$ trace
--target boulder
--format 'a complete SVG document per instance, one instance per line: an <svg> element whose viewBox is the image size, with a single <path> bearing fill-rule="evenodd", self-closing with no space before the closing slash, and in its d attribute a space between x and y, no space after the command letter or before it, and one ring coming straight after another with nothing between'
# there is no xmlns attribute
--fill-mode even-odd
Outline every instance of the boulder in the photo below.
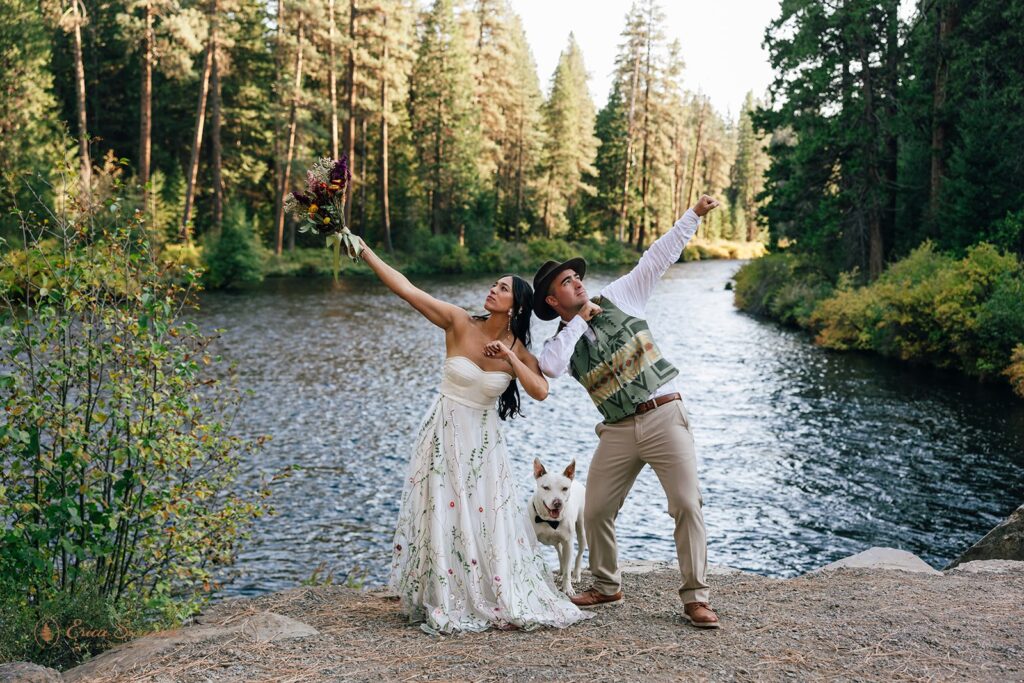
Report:
<svg viewBox="0 0 1024 683"><path fill-rule="evenodd" d="M963 563L980 560L1005 560L1024 561L1024 504L1005 520L994 528L959 557L947 566L947 570Z"/></svg>
<svg viewBox="0 0 1024 683"><path fill-rule="evenodd" d="M1017 573L1024 574L1024 561L1002 560L976 560L957 565L948 571L971 573L987 573L1000 574Z"/></svg>
<svg viewBox="0 0 1024 683"><path fill-rule="evenodd" d="M27 662L15 662L11 663L0 664L0 683L59 683L63 680L61 673L54 669Z"/></svg>
<svg viewBox="0 0 1024 683"><path fill-rule="evenodd" d="M880 547L873 547L860 553L838 560L808 573L845 568L863 568L896 570L934 574L942 574L912 553L894 548Z"/></svg>
<svg viewBox="0 0 1024 683"><path fill-rule="evenodd" d="M267 642L290 638L300 638L319 634L315 628L285 616L270 612L249 612L229 616L221 619L216 623L209 623L150 634L118 646L77 667L64 672L63 680L73 682L90 680L105 673L123 673L157 656L168 648L187 643L217 639L229 635L239 635L253 642Z"/></svg>

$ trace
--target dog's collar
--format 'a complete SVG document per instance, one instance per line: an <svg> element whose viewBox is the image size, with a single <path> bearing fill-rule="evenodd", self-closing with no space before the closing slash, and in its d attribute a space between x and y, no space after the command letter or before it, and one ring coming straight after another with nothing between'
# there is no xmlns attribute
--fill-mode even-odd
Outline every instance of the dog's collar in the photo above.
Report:
<svg viewBox="0 0 1024 683"><path fill-rule="evenodd" d="M542 518L536 508L534 503L535 519L535 523L546 523L551 526L552 529L557 529L560 524L560 520L551 520Z"/></svg>

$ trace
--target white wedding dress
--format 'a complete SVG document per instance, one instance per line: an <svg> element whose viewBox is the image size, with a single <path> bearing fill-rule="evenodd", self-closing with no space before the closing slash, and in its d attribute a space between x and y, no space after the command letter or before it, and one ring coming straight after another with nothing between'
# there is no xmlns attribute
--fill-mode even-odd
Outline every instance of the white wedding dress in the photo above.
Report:
<svg viewBox="0 0 1024 683"><path fill-rule="evenodd" d="M577 607L556 588L539 548L510 467L504 437L499 427L496 401L512 377L506 372L485 371L466 357L456 356L445 359L440 395L428 411L417 437L413 456L407 473L394 540L390 587L401 599L402 612L428 632L478 631L512 625L528 630L543 626L564 627L593 616Z"/></svg>

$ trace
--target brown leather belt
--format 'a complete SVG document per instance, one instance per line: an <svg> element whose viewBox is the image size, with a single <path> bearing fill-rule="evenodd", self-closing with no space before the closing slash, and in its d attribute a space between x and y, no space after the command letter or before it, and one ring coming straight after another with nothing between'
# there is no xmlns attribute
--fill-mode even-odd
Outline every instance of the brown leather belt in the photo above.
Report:
<svg viewBox="0 0 1024 683"><path fill-rule="evenodd" d="M635 415L640 415L666 403L677 400L681 400L681 396L680 393L672 393L654 398L638 405L635 410Z"/></svg>

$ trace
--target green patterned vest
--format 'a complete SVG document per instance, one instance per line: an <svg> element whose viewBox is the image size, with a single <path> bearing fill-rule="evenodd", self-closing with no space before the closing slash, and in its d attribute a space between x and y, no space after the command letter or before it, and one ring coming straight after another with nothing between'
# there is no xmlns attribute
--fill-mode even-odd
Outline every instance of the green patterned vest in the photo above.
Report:
<svg viewBox="0 0 1024 683"><path fill-rule="evenodd" d="M581 336L570 359L571 375L584 386L607 423L612 423L633 415L638 404L645 402L653 392L678 374L678 370L664 358L654 342L646 321L626 314L604 296L595 301L604 311L589 322L597 338L596 345L585 336Z"/></svg>

